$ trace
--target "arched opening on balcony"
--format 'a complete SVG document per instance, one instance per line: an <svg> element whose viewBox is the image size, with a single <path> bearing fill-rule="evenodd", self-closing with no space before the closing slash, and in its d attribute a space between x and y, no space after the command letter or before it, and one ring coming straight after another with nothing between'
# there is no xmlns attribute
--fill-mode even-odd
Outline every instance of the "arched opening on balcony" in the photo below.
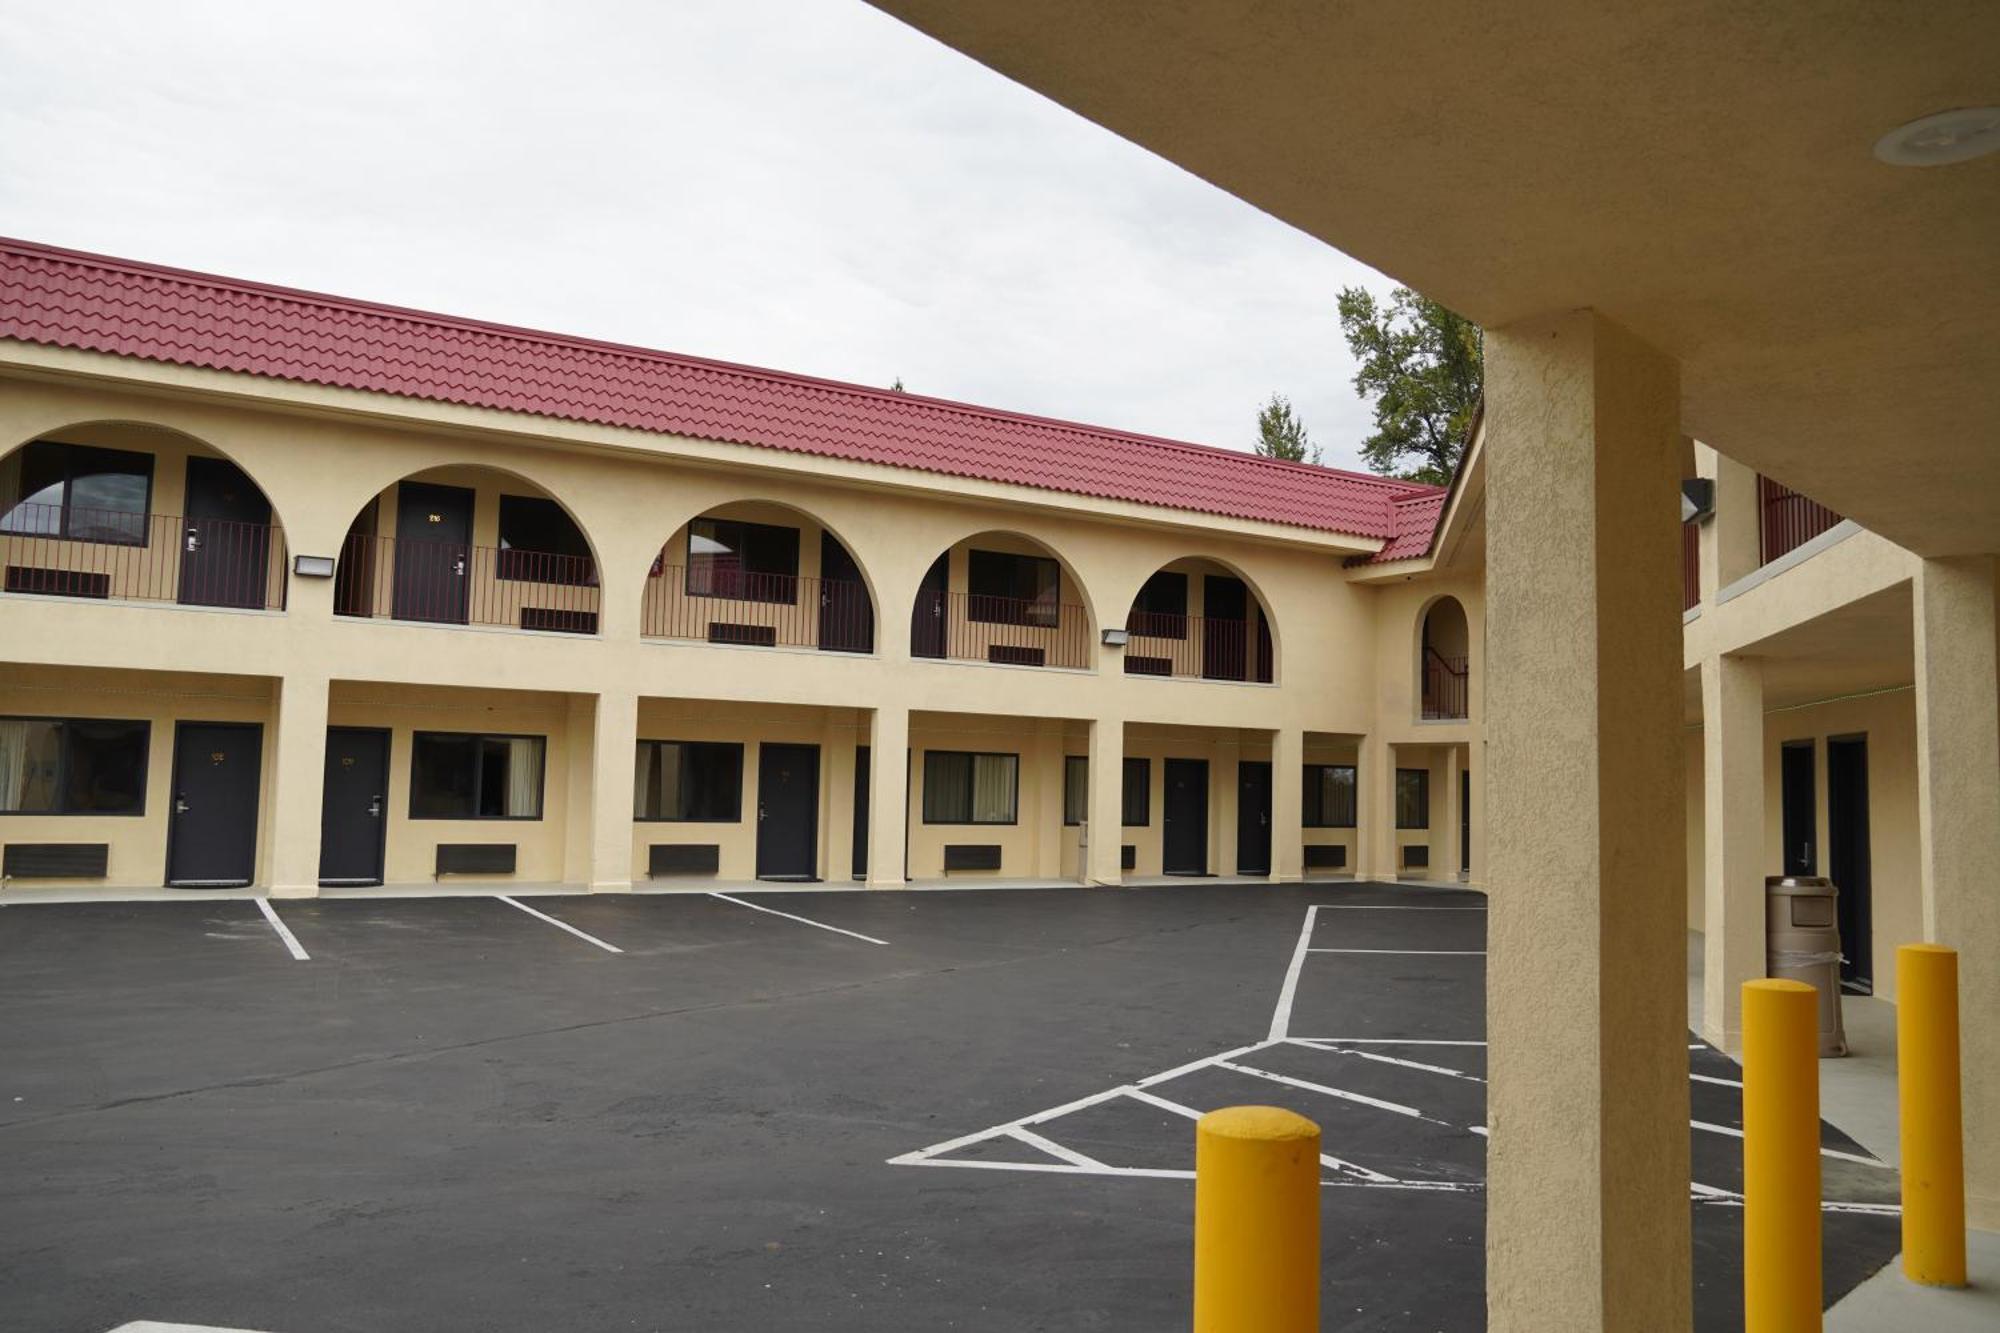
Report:
<svg viewBox="0 0 2000 1333"><path fill-rule="evenodd" d="M1276 642L1267 603L1238 571L1208 558L1188 558L1169 563L1151 576L1136 595L1126 620L1128 640L1123 657L1125 674L1267 683L1275 680Z"/></svg>
<svg viewBox="0 0 2000 1333"><path fill-rule="evenodd" d="M1469 716L1469 628L1464 608L1456 598L1446 595L1429 602L1421 613L1418 670L1421 717L1427 720L1465 719Z"/></svg>
<svg viewBox="0 0 2000 1333"><path fill-rule="evenodd" d="M1047 545L1019 533L988 531L962 539L940 554L924 574L911 612L911 657L984 662L998 665L1087 669L1094 664L1094 619L1072 569Z"/></svg>
<svg viewBox="0 0 2000 1333"><path fill-rule="evenodd" d="M675 531L656 556L645 584L641 613L641 636L744 646L789 647L862 654L874 652L875 610L868 579L844 542L816 517L777 502L746 500L712 508Z"/></svg>
<svg viewBox="0 0 2000 1333"><path fill-rule="evenodd" d="M523 630L580 634L598 633L600 596L598 566L591 543L568 509L543 488L515 474L484 466L447 466L414 473L388 486L362 507L344 539L334 589L335 615L450 625L498 626Z"/></svg>
<svg viewBox="0 0 2000 1333"><path fill-rule="evenodd" d="M285 606L287 561L283 531L264 492L239 465L205 442L170 428L138 422L109 421L77 424L43 434L0 457L0 553L5 592L244 609L281 610Z"/></svg>

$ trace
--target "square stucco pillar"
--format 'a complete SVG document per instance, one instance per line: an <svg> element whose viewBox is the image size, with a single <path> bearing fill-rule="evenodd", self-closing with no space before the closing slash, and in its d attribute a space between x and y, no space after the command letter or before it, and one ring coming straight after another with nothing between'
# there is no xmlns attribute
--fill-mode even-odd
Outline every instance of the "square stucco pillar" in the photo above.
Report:
<svg viewBox="0 0 2000 1333"><path fill-rule="evenodd" d="M271 832L270 889L271 897L316 897L318 892L321 827L324 797L329 681L324 677L288 675L280 682L274 742Z"/></svg>
<svg viewBox="0 0 2000 1333"><path fill-rule="evenodd" d="M633 860L638 700L632 693L604 693L596 696L591 741L589 890L593 892L629 892L633 886Z"/></svg>
<svg viewBox="0 0 2000 1333"><path fill-rule="evenodd" d="M1703 522L1698 535L1700 554L1699 580L1702 603L1713 604L1718 588L1725 587L1755 571L1761 565L1761 522L1756 471L1698 443L1695 450L1698 475L1714 481L1714 514Z"/></svg>
<svg viewBox="0 0 2000 1333"><path fill-rule="evenodd" d="M1272 745L1272 800L1271 804L1272 878L1277 882L1299 882L1304 878L1303 855L1303 790L1304 730L1287 728L1274 731Z"/></svg>
<svg viewBox="0 0 2000 1333"><path fill-rule="evenodd" d="M1488 1100L1487 1307L1494 1332L1689 1328L1691 1283L1686 1026L1678 372L1676 363L1594 312L1577 311L1522 322L1487 334L1488 530Z"/></svg>
<svg viewBox="0 0 2000 1333"><path fill-rule="evenodd" d="M1705 1040L1734 1054L1741 1054L1741 983L1765 975L1765 865L1764 718L1761 662L1727 654L1701 662L1703 771L1704 935L1703 1001L1699 1027Z"/></svg>
<svg viewBox="0 0 2000 1333"><path fill-rule="evenodd" d="M1114 886L1122 884L1123 804L1123 747L1125 722L1116 718L1098 718L1090 724L1088 766L1089 794L1085 835L1088 840L1085 860L1087 883Z"/></svg>
<svg viewBox="0 0 2000 1333"><path fill-rule="evenodd" d="M1914 599L1919 837L1925 939L1958 949L1966 1208L1971 1226L2000 1229L2000 1027L1993 1020L2000 1012L2000 682L2000 645L1996 645L1996 560L1989 557L1925 560L1917 573Z"/></svg>
<svg viewBox="0 0 2000 1333"><path fill-rule="evenodd" d="M1357 808L1356 849L1354 872L1356 879L1393 880L1397 872L1394 787L1394 750L1377 734L1364 735L1358 748L1356 784Z"/></svg>
<svg viewBox="0 0 2000 1333"><path fill-rule="evenodd" d="M867 880L869 887L906 888L907 823L909 818L910 722L908 709L883 707L874 710L869 725L870 750Z"/></svg>

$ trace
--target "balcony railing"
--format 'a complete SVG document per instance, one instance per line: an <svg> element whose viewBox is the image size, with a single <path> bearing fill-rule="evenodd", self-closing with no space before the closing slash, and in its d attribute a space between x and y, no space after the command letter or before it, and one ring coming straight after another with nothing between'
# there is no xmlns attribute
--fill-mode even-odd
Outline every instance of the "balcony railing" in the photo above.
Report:
<svg viewBox="0 0 2000 1333"><path fill-rule="evenodd" d="M1683 611L1697 607L1701 601L1700 580L1700 557L1699 524L1691 520L1682 524L1683 589Z"/></svg>
<svg viewBox="0 0 2000 1333"><path fill-rule="evenodd" d="M709 567L690 572L681 566L656 564L644 588L640 634L644 637L738 645L801 647L832 651L867 653L873 650L874 616L866 587L857 582Z"/></svg>
<svg viewBox="0 0 2000 1333"><path fill-rule="evenodd" d="M1758 480L1760 519L1760 550L1762 563L1768 564L1834 527L1842 521L1842 516L1803 495L1761 475Z"/></svg>
<svg viewBox="0 0 2000 1333"><path fill-rule="evenodd" d="M1123 666L1125 674L1268 683L1273 679L1272 644L1264 622L1136 611L1128 615L1126 626L1128 637Z"/></svg>
<svg viewBox="0 0 2000 1333"><path fill-rule="evenodd" d="M985 662L1018 666L1084 668L1090 661L1091 627L1085 608L1077 605L921 589L912 616L911 653L913 657Z"/></svg>
<svg viewBox="0 0 2000 1333"><path fill-rule="evenodd" d="M1427 647L1424 651L1422 690L1422 717L1427 720L1466 719L1469 715L1469 669L1467 658L1445 656Z"/></svg>
<svg viewBox="0 0 2000 1333"><path fill-rule="evenodd" d="M448 625L479 625L585 634L597 633L600 596L594 562L586 557L351 533L344 544L335 582L335 614L349 617L380 618Z"/></svg>
<svg viewBox="0 0 2000 1333"><path fill-rule="evenodd" d="M279 610L285 608L287 556L283 532L271 525L153 513L88 509L57 504L24 503L10 507L0 518L0 554L6 592L117 601L141 601L195 606Z"/></svg>

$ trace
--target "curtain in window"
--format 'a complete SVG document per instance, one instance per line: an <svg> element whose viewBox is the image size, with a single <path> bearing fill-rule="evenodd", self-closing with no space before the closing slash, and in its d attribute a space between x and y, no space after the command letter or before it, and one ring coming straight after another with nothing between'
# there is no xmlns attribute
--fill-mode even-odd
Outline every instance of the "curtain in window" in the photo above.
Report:
<svg viewBox="0 0 2000 1333"><path fill-rule="evenodd" d="M509 738L503 742L508 751L507 774L508 785L506 814L511 817L535 817L539 815L542 741L538 738Z"/></svg>
<svg viewBox="0 0 2000 1333"><path fill-rule="evenodd" d="M44 720L0 720L0 812L53 812L55 808L56 784L59 766L60 734L56 723Z"/></svg>
<svg viewBox="0 0 2000 1333"><path fill-rule="evenodd" d="M1018 760L1016 756L982 754L974 756L972 821L1005 823L1014 821L1015 778Z"/></svg>
<svg viewBox="0 0 2000 1333"><path fill-rule="evenodd" d="M1077 826L1088 821L1088 758L1081 756L1067 756L1065 760L1064 823Z"/></svg>

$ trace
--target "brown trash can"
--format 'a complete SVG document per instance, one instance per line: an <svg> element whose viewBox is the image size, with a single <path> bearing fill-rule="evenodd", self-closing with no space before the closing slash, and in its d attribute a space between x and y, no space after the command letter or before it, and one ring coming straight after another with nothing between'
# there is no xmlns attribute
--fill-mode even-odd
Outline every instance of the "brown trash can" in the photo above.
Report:
<svg viewBox="0 0 2000 1333"><path fill-rule="evenodd" d="M1819 1056L1838 1057L1847 1054L1841 1008L1840 976L1841 948L1838 931L1837 890L1830 879L1819 876L1772 876L1767 878L1767 976L1800 981L1814 986L1818 993Z"/></svg>

